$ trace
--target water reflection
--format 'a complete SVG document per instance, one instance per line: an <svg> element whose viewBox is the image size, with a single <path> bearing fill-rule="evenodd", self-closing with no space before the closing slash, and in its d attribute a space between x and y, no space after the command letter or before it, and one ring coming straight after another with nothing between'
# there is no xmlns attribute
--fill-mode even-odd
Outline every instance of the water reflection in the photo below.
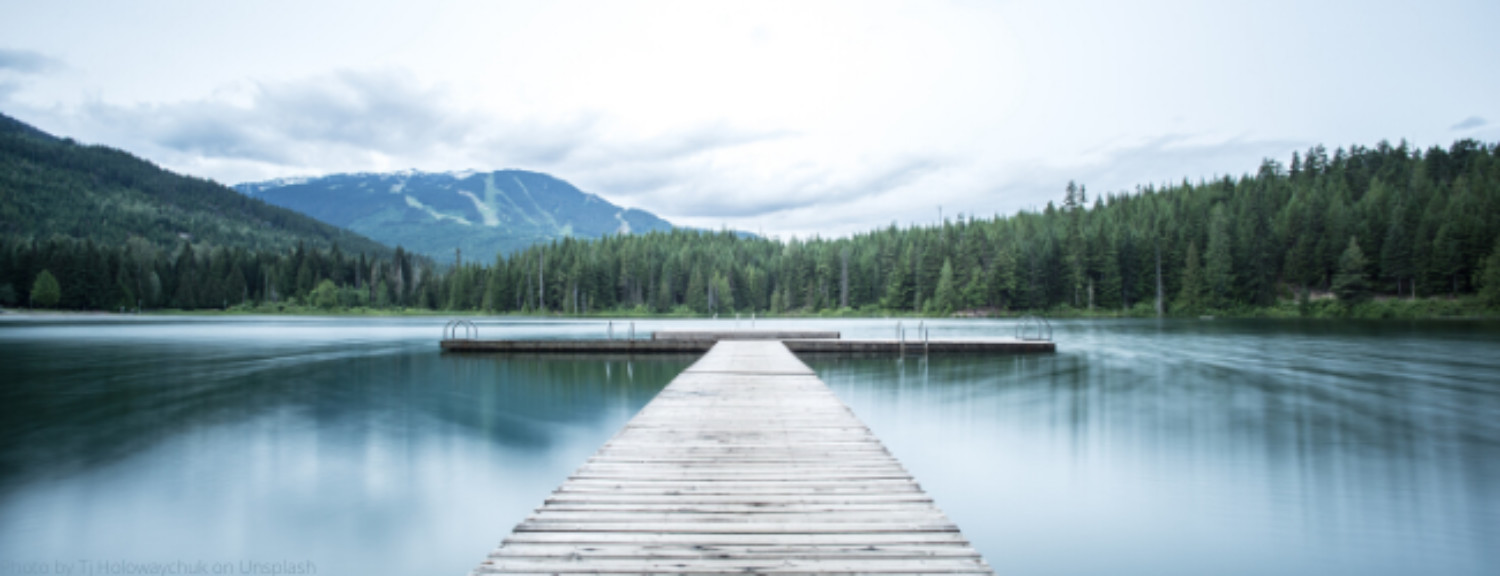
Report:
<svg viewBox="0 0 1500 576"><path fill-rule="evenodd" d="M999 572L1065 574L1104 573L1173 574L1229 573L1490 574L1500 565L1491 544L1500 538L1500 366L1491 358L1495 332L1466 325L1411 326L1245 322L1074 322L1061 326L1062 352L1054 356L875 359L809 358L817 371L887 443L939 500Z"/></svg>
<svg viewBox="0 0 1500 576"><path fill-rule="evenodd" d="M419 572L464 573L550 491L693 358L455 356L438 353L431 321L293 323L279 326L255 323L90 323L0 327L0 365L6 370L0 402L0 555L6 562L167 562L312 561L322 573L410 574Z"/></svg>
<svg viewBox="0 0 1500 576"><path fill-rule="evenodd" d="M1500 540L1500 326L1480 323L1076 321L1056 323L1060 353L1046 356L808 357L809 362L885 441L1002 574L1480 574L1500 572L1500 559L1489 544ZM311 560L326 574L463 573L693 358L442 355L434 343L445 319L145 319L0 321L0 561ZM480 322L483 337L602 338L605 322L506 320ZM1010 335L1011 321L926 321L934 337ZM817 322L850 338L889 338L894 322L880 320ZM636 331L732 327L728 321L640 321ZM813 321L760 321L757 327L808 328Z"/></svg>

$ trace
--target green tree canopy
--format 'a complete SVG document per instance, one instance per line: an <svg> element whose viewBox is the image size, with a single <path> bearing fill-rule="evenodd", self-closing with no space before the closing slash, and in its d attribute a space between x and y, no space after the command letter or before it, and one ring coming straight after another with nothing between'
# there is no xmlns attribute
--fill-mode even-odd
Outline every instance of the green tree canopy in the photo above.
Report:
<svg viewBox="0 0 1500 576"><path fill-rule="evenodd" d="M1485 262L1479 281L1481 288L1480 294L1481 298L1490 307L1500 308L1500 237L1497 237L1495 245Z"/></svg>
<svg viewBox="0 0 1500 576"><path fill-rule="evenodd" d="M311 303L319 308L330 309L337 307L339 304L339 288L330 280L322 280L311 292L309 298Z"/></svg>
<svg viewBox="0 0 1500 576"><path fill-rule="evenodd" d="M950 314L960 305L960 295L954 279L954 273L951 261L945 259L941 268L933 299L929 303L929 313L944 315Z"/></svg>
<svg viewBox="0 0 1500 576"><path fill-rule="evenodd" d="M1205 294L1203 278L1203 270L1196 245L1196 243L1190 243L1187 251L1185 268L1181 284L1181 290L1177 304L1178 309L1188 313L1196 313L1202 311L1204 307Z"/></svg>
<svg viewBox="0 0 1500 576"><path fill-rule="evenodd" d="M1355 237L1351 236L1348 245L1339 258L1338 271L1334 278L1332 288L1340 301L1352 304L1364 301L1369 298L1369 288L1366 278L1366 259Z"/></svg>
<svg viewBox="0 0 1500 576"><path fill-rule="evenodd" d="M61 289L58 281L49 270L44 269L38 274L32 287L31 298L34 305L46 308L56 306L61 298Z"/></svg>

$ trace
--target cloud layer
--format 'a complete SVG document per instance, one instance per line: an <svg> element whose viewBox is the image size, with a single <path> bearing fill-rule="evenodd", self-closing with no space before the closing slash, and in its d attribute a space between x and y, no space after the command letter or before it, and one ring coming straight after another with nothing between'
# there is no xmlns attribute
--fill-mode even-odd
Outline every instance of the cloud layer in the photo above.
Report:
<svg viewBox="0 0 1500 576"><path fill-rule="evenodd" d="M932 222L944 205L948 214L1001 214L1039 207L1059 196L1065 181L1092 183L1094 192L1125 192L1137 184L1213 177L1228 165L1236 174L1254 169L1259 158L1280 158L1309 142L1236 139L1196 143L1192 134L1167 134L1136 143L1100 145L1084 151L1070 162L987 163L969 158L908 151L880 156L862 155L841 166L795 155L817 146L815 139L790 131L744 129L720 120L648 134L624 133L599 116L583 115L550 122L498 116L486 110L463 107L449 90L424 83L406 71L345 71L291 81L252 84L197 100L129 105L90 100L76 108L40 113L64 127L85 126L169 166L191 173L210 173L226 183L335 172L522 168L549 172L616 201L655 212L678 223L706 227L726 226L781 235L841 235L861 232L893 222L903 225ZM792 158L764 171L752 159L759 156Z"/></svg>
<svg viewBox="0 0 1500 576"><path fill-rule="evenodd" d="M28 74L36 74L51 71L61 67L61 62L38 52L24 50L0 49L0 71L7 71Z"/></svg>
<svg viewBox="0 0 1500 576"><path fill-rule="evenodd" d="M796 145L802 135L787 131L743 129L720 120L646 135L623 134L598 117L585 115L552 122L499 117L484 110L464 108L442 87L426 85L405 71L378 71L346 71L289 82L258 83L203 99L122 106L95 99L71 110L50 113L55 121L66 126L88 126L108 139L151 151L147 155L190 172L212 172L227 183L290 175L414 168L428 170L521 168L551 172L613 198L678 219L774 222L779 215L811 208L834 208L914 185L944 166L940 158L915 156L867 159L866 164L839 174L808 160L770 174L749 171L725 161L735 155L755 155L780 145Z"/></svg>
<svg viewBox="0 0 1500 576"><path fill-rule="evenodd" d="M1500 128L1484 120L1500 114L1500 75L1479 73L1500 55L1500 38L1485 27L1500 18L1500 4L1471 0L1440 0L1421 6L1377 0L1359 7L1277 0L1205 4L1188 0L910 3L873 1L715 3L644 0L640 2L475 2L443 0L419 5L367 0L354 9L334 3L217 3L212 11L187 3L29 3L11 8L0 24L0 108L45 130L126 149L170 168L231 183L277 177L361 171L521 168L549 172L612 201L653 211L680 224L804 235L849 234L888 224L933 223L939 213L1006 214L1056 201L1068 180L1084 182L1096 195L1153 183L1252 172L1265 156L1286 160L1293 149L1406 139L1419 146L1446 145L1455 137L1500 139Z"/></svg>

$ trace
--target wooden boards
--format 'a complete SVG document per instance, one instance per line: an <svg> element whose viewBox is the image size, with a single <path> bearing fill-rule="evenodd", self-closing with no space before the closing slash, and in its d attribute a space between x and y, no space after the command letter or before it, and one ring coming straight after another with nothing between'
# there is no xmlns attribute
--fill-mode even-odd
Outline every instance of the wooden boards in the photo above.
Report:
<svg viewBox="0 0 1500 576"><path fill-rule="evenodd" d="M445 352L498 352L540 354L621 354L703 353L711 349L724 333L658 333L649 340L504 340L446 339L439 343ZM1009 354L1052 353L1056 351L1055 343L1048 341L1030 341L1002 338L918 341L838 339L837 332L830 332L831 336L815 336L819 333L784 332L771 335L805 335L782 341L786 348L798 353L871 354L913 355L963 353Z"/></svg>
<svg viewBox="0 0 1500 576"><path fill-rule="evenodd" d="M800 339L832 339L836 340L840 338L840 331L792 330L731 330L689 330L657 331L652 334L652 340L706 340L710 341L727 340L777 340Z"/></svg>
<svg viewBox="0 0 1500 576"><path fill-rule="evenodd" d="M795 353L868 354L898 354L909 355L972 353L995 354L1016 354L1055 353L1056 343L1049 341L1023 340L1008 338L971 338L923 341L919 339L902 341L891 339L845 340L791 339L784 341L786 347Z"/></svg>
<svg viewBox="0 0 1500 576"><path fill-rule="evenodd" d="M474 574L555 574L578 573L643 574L856 574L993 574L988 565L883 445L807 366L778 341L721 341L678 377L562 485L476 568Z"/></svg>
<svg viewBox="0 0 1500 576"><path fill-rule="evenodd" d="M714 342L703 340L636 340L624 339L602 340L490 340L468 339L445 339L440 341L440 348L446 352L488 352L546 354L661 354L702 353L710 349Z"/></svg>

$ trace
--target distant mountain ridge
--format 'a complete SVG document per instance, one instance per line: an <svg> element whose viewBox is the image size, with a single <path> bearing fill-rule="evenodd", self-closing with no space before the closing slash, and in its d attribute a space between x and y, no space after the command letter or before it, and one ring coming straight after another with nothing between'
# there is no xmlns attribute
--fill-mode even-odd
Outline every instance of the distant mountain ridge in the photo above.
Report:
<svg viewBox="0 0 1500 576"><path fill-rule="evenodd" d="M253 250L284 250L300 245L325 249L337 244L344 252L389 256L393 250L370 239L301 214L251 198L210 180L177 174L121 150L97 145L86 145L52 135L0 113L0 237L29 241L45 241L57 236L117 247L136 237L163 248L175 248L185 241Z"/></svg>
<svg viewBox="0 0 1500 576"><path fill-rule="evenodd" d="M326 223L344 227L390 245L398 245L441 261L453 261L455 248L462 250L464 260L493 263L497 255L507 254L543 242L570 236L594 238L609 234L640 233L674 228L670 223L646 211L623 208L550 175L522 170L431 172L410 170L386 173L353 173L304 178L288 178L239 184L233 187L246 195L311 216Z"/></svg>

